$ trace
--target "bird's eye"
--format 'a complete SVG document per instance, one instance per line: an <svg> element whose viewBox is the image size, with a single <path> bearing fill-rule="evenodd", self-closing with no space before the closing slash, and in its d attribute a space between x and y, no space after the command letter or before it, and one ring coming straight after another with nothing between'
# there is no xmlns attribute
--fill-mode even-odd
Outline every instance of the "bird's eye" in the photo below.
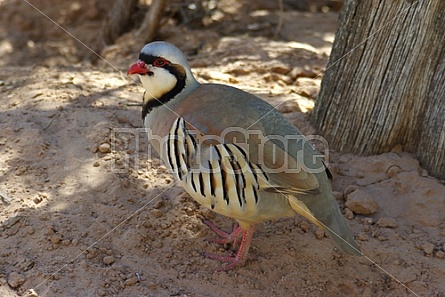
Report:
<svg viewBox="0 0 445 297"><path fill-rule="evenodd" d="M162 67L168 64L169 62L163 58L158 58L154 60L153 65L154 66L158 67Z"/></svg>

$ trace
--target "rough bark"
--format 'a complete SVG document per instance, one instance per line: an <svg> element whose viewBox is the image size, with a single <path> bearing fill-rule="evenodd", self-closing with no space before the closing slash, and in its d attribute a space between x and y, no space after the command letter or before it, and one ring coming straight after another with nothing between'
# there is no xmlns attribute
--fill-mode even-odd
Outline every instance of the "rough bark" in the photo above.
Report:
<svg viewBox="0 0 445 297"><path fill-rule="evenodd" d="M429 103L425 113L421 135L417 150L420 162L434 175L443 179L445 179L445 45L443 41L442 44L438 45L442 52L440 56L441 59L437 65L438 66L433 72L433 77L428 88L429 91L426 99ZM445 17L443 17L440 23L445 24Z"/></svg>
<svg viewBox="0 0 445 297"><path fill-rule="evenodd" d="M116 39L123 33L127 30L131 21L132 12L134 11L138 0L115 0L102 27L102 34L103 44L108 45L113 44Z"/></svg>
<svg viewBox="0 0 445 297"><path fill-rule="evenodd" d="M153 0L149 10L146 14L144 19L138 31L138 35L143 37L145 42L149 42L153 41L158 33L160 22L164 12L164 8L166 7L167 0Z"/></svg>
<svg viewBox="0 0 445 297"><path fill-rule="evenodd" d="M417 153L422 164L426 168L434 175L444 178L445 148L445 88L444 64L445 60L445 35L443 31L445 20L445 1L422 0L414 1L396 1L374 0L358 1L346 0L339 18L339 28L337 32L331 56L312 117L312 122L329 142L331 148L339 151L367 155L390 151L395 145L402 144L407 151Z"/></svg>

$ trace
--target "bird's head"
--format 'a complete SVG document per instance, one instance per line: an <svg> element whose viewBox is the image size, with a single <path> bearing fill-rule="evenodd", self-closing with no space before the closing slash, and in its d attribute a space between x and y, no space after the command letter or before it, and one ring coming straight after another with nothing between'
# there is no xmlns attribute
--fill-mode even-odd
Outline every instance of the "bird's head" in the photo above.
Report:
<svg viewBox="0 0 445 297"><path fill-rule="evenodd" d="M178 94L189 88L193 88L198 84L192 73L189 65L183 53L176 47L170 43L158 41L147 44L142 49L139 55L139 59L135 63L131 65L127 73L129 75L138 74L141 82L146 92L146 96L155 100L159 100L165 102L173 98Z"/></svg>

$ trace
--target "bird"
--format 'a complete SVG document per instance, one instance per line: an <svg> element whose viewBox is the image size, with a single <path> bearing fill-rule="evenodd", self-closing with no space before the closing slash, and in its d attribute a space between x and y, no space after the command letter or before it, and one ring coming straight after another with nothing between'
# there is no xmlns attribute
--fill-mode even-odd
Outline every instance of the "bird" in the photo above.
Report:
<svg viewBox="0 0 445 297"><path fill-rule="evenodd" d="M208 83L198 83L183 52L173 44L163 41L155 41L145 45L140 52L137 61L130 66L127 72L130 76L137 75L144 89L142 108L142 118L152 146L186 192L201 205L217 213L236 221L232 232L223 231L211 222L203 220L219 237L215 242L232 244L236 250L229 256L202 253L205 257L226 262L218 271L228 270L245 265L256 225L265 221L298 215L303 216L316 225L323 228L338 248L351 255L361 255L360 250L346 223L332 192L330 180L332 176L321 157L303 134L272 106L255 95L228 85Z"/></svg>

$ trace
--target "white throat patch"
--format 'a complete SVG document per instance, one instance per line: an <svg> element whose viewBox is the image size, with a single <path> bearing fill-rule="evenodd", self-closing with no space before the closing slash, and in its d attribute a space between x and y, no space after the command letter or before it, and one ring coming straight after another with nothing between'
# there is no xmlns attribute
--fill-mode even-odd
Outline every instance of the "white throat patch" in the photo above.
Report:
<svg viewBox="0 0 445 297"><path fill-rule="evenodd" d="M153 72L153 75L139 75L142 84L147 93L148 97L152 97L158 99L173 89L177 82L176 77L167 70L163 68L155 67L150 65L149 71Z"/></svg>

